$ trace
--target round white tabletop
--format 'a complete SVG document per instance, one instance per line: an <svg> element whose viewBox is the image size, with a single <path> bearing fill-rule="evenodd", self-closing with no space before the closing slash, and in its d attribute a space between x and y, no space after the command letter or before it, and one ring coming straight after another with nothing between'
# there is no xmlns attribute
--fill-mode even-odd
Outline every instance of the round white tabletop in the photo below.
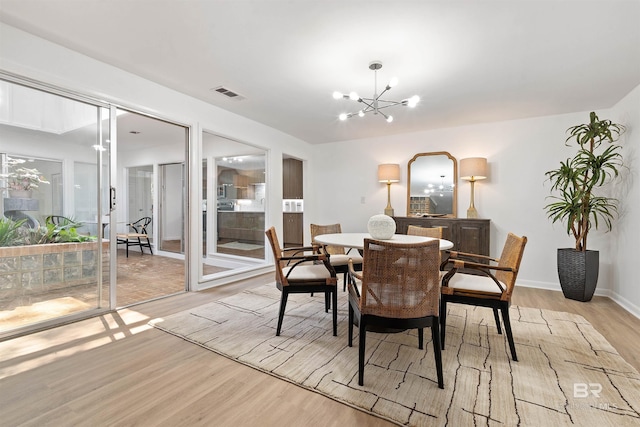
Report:
<svg viewBox="0 0 640 427"><path fill-rule="evenodd" d="M369 233L335 233L333 234L325 234L316 236L314 241L322 244L360 249L362 249L364 245L364 239L368 238L373 239ZM418 243L435 240L435 238L411 235L395 234L392 238L387 240L396 243ZM454 246L452 242L444 239L440 239L440 250L445 250L450 249Z"/></svg>

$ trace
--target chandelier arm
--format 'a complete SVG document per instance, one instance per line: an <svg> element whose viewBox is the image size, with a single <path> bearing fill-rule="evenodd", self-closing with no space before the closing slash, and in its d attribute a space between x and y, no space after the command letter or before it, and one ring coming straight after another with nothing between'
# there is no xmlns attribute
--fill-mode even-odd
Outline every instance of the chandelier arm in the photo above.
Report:
<svg viewBox="0 0 640 427"><path fill-rule="evenodd" d="M367 107L365 108L369 108L374 109L373 102L368 102L364 100L367 98L360 98L360 102L366 105ZM372 99L371 101L373 101Z"/></svg>
<svg viewBox="0 0 640 427"><path fill-rule="evenodd" d="M394 107L398 105L404 105L401 103L394 103L394 104L382 106L379 106L378 109L379 110L391 107Z"/></svg>

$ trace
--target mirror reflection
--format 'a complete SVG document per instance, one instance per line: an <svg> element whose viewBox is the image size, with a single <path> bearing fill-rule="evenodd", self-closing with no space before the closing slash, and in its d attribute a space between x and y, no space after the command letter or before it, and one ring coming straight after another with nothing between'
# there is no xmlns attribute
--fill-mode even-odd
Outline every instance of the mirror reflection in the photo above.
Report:
<svg viewBox="0 0 640 427"><path fill-rule="evenodd" d="M456 217L457 213L456 208L457 163L455 158L447 152L417 153L408 163L407 216L445 216Z"/></svg>

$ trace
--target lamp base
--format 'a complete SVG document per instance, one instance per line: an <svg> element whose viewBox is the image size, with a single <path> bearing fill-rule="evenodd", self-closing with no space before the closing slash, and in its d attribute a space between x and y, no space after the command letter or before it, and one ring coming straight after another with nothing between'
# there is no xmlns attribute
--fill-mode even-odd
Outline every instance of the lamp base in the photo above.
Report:
<svg viewBox="0 0 640 427"><path fill-rule="evenodd" d="M475 207L469 207L467 211L467 218L478 218L478 213Z"/></svg>
<svg viewBox="0 0 640 427"><path fill-rule="evenodd" d="M384 213L385 215L393 217L394 215L394 209L392 208L385 208Z"/></svg>

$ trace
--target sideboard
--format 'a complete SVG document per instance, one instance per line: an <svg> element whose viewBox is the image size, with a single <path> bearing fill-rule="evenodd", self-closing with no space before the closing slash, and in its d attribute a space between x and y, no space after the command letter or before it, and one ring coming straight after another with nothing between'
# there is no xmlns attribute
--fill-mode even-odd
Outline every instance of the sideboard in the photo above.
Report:
<svg viewBox="0 0 640 427"><path fill-rule="evenodd" d="M489 256L490 254L490 219L476 219L443 217L394 217L396 224L396 232L400 234L406 234L409 225L424 227L442 227L442 238L451 241L454 245L453 250Z"/></svg>

